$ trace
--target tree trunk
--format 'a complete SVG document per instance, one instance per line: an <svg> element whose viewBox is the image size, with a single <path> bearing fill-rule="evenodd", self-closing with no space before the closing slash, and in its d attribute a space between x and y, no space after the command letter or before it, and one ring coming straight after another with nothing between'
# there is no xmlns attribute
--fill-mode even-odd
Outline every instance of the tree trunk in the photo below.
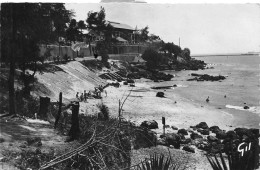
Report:
<svg viewBox="0 0 260 170"><path fill-rule="evenodd" d="M39 115L40 117L44 117L47 118L47 114L50 102L50 98L48 97L40 97L40 102Z"/></svg>
<svg viewBox="0 0 260 170"><path fill-rule="evenodd" d="M59 108L56 118L54 128L56 129L59 119L61 115L62 99L62 92L60 92L59 97Z"/></svg>
<svg viewBox="0 0 260 170"><path fill-rule="evenodd" d="M79 117L78 119L79 111L79 102L75 102L72 106L72 117L71 119L72 125L71 127L68 135L71 137L70 140L74 140L79 138L80 131L79 124Z"/></svg>
<svg viewBox="0 0 260 170"><path fill-rule="evenodd" d="M15 67L15 51L13 50L15 46L15 36L16 32L15 19L14 15L15 16L14 4L12 4L11 6L10 4L11 12L11 31L11 35L10 44L11 44L9 48L13 48L8 50L12 52L10 54L9 52L10 60L10 66L9 79L8 83L9 91L9 113L10 115L14 115L16 114L15 103L14 83Z"/></svg>
<svg viewBox="0 0 260 170"><path fill-rule="evenodd" d="M92 55L92 52L91 47L92 49L91 44L89 40L89 47L90 55Z"/></svg>

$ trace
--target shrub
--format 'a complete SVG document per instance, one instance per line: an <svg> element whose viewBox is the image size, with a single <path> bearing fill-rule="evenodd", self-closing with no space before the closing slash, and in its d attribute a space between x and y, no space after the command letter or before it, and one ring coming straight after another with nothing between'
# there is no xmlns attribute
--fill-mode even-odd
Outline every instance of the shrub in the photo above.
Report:
<svg viewBox="0 0 260 170"><path fill-rule="evenodd" d="M159 157L155 154L151 156L149 156L151 157L147 160L143 162L135 167L135 170L178 170L179 168L179 166L178 165L173 163L171 159L172 158L166 157L162 154L161 153Z"/></svg>
<svg viewBox="0 0 260 170"><path fill-rule="evenodd" d="M99 104L97 104L97 106L100 110L100 111L98 115L98 119L101 120L108 120L109 118L109 109L108 108L105 104L101 103Z"/></svg>

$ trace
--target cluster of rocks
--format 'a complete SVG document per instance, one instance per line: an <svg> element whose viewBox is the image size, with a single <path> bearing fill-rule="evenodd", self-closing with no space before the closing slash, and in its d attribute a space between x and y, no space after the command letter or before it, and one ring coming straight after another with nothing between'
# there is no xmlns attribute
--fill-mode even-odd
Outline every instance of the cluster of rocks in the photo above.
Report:
<svg viewBox="0 0 260 170"><path fill-rule="evenodd" d="M177 149L179 149L182 147L183 150L190 152L195 153L195 148L212 153L216 153L220 152L224 153L228 153L232 150L237 152L238 145L244 142L248 143L253 142L255 143L254 147L257 147L258 145L259 130L257 129L237 128L233 130L227 131L221 129L217 126L213 126L209 127L206 122L200 122L198 125L192 126L188 129L179 129L174 126L170 127L174 130L178 130L177 133L167 133L164 135L160 135L160 138L157 138L157 145L172 146ZM140 125L149 129L153 129L158 128L158 122L154 121L145 121ZM253 149L253 143L252 146ZM170 126L165 126L168 127Z"/></svg>
<svg viewBox="0 0 260 170"><path fill-rule="evenodd" d="M220 76L222 75L217 76L213 76L206 74L200 74L192 73L191 76L195 76L195 78L188 79L187 81L218 81L226 79L225 76Z"/></svg>
<svg viewBox="0 0 260 170"><path fill-rule="evenodd" d="M163 81L170 81L174 76L170 74L165 74L165 73L153 70L148 70L140 69L140 70L137 68L133 70L131 71L132 70L125 71L127 70L121 70L116 73L122 77L125 77L129 79L137 79L144 78L152 80L156 82Z"/></svg>
<svg viewBox="0 0 260 170"><path fill-rule="evenodd" d="M186 70L196 70L203 69L201 70L205 69L206 65L207 64L203 61L201 60L197 60L193 59L182 63L179 63L179 62L173 65L172 65L170 69L173 69L177 71Z"/></svg>

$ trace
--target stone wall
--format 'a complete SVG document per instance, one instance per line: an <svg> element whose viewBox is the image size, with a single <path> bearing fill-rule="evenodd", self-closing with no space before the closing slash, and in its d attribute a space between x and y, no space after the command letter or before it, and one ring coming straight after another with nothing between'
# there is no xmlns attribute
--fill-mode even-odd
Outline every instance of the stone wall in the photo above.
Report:
<svg viewBox="0 0 260 170"><path fill-rule="evenodd" d="M53 61L55 57L60 56L63 61L65 55L66 55L71 59L78 57L84 57L91 56L89 48L81 48L80 51L76 52L72 50L70 46L60 46L60 49L58 45L42 45L38 48L40 48L40 56L44 57L49 49L50 53L50 56L46 55L49 56L45 59L48 61Z"/></svg>

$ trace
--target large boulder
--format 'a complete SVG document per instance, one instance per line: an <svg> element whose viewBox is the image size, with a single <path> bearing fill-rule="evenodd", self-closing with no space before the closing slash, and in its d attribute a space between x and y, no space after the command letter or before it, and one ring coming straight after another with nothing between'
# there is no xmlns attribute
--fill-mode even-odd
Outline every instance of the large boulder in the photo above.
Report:
<svg viewBox="0 0 260 170"><path fill-rule="evenodd" d="M164 92L157 92L156 97L164 97Z"/></svg>
<svg viewBox="0 0 260 170"><path fill-rule="evenodd" d="M160 145L167 146L166 139L167 138L159 138L157 141L157 145Z"/></svg>
<svg viewBox="0 0 260 170"><path fill-rule="evenodd" d="M175 133L170 133L172 134L166 134L166 142L168 146L171 145L175 146L174 147L174 148L179 149L180 147L180 141L181 139L179 135Z"/></svg>
<svg viewBox="0 0 260 170"><path fill-rule="evenodd" d="M178 130L179 129L175 126L173 125L170 127L174 130Z"/></svg>
<svg viewBox="0 0 260 170"><path fill-rule="evenodd" d="M243 136L244 135L250 138L252 138L256 135L252 132L254 131L246 128L237 128L234 130L239 137L242 138Z"/></svg>
<svg viewBox="0 0 260 170"><path fill-rule="evenodd" d="M209 130L213 132L211 133L215 133L221 130L218 126L212 126L208 129L211 129Z"/></svg>
<svg viewBox="0 0 260 170"><path fill-rule="evenodd" d="M183 129L179 129L178 132L178 134L188 135L188 134L187 130Z"/></svg>
<svg viewBox="0 0 260 170"><path fill-rule="evenodd" d="M202 136L196 133L193 133L190 135L191 139L196 140L194 139L204 138Z"/></svg>
<svg viewBox="0 0 260 170"><path fill-rule="evenodd" d="M180 143L183 144L188 144L192 142L193 141L189 138L185 139L181 139Z"/></svg>
<svg viewBox="0 0 260 170"><path fill-rule="evenodd" d="M209 129L203 129L199 132L203 135L209 135Z"/></svg>
<svg viewBox="0 0 260 170"><path fill-rule="evenodd" d="M152 121L146 121L142 122L140 126L143 127L150 129L157 129L158 127L158 123L154 120L150 120Z"/></svg>
<svg viewBox="0 0 260 170"><path fill-rule="evenodd" d="M223 131L219 131L216 133L216 137L219 139L223 139L227 138L227 134Z"/></svg>
<svg viewBox="0 0 260 170"><path fill-rule="evenodd" d="M234 139L238 138L238 136L234 131L230 130L231 131L226 132L228 138Z"/></svg>
<svg viewBox="0 0 260 170"><path fill-rule="evenodd" d="M209 128L206 122L201 122L195 126L198 128L207 129Z"/></svg>
<svg viewBox="0 0 260 170"><path fill-rule="evenodd" d="M190 146L187 146L187 145L183 147L183 150L188 152L195 153L195 149Z"/></svg>

